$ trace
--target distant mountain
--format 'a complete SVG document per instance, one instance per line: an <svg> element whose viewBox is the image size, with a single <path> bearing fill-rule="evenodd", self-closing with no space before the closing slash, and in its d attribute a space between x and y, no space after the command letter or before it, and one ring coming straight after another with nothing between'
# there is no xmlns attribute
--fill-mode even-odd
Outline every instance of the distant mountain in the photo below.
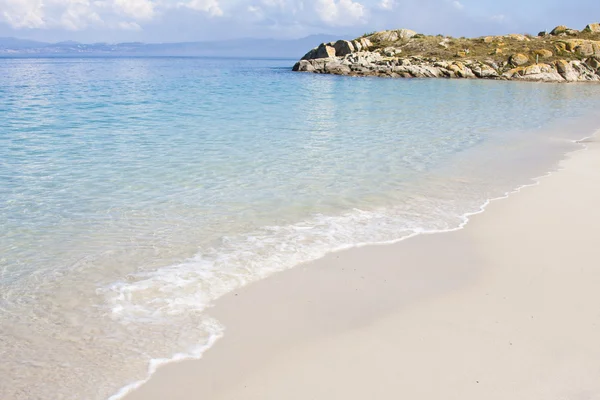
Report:
<svg viewBox="0 0 600 400"><path fill-rule="evenodd" d="M99 43L87 44L70 41L55 43L48 43L12 38L0 38L0 57L36 57L59 56L79 56L83 57L106 56L198 56L231 57L280 58L298 58L305 54L307 48L312 48L322 43L339 39L339 36L323 35L312 35L304 38L290 40L268 39L239 39L223 41L190 42L180 43L142 43L136 42L111 44L105 43Z"/></svg>
<svg viewBox="0 0 600 400"><path fill-rule="evenodd" d="M4 49L26 49L31 48L42 47L48 45L48 43L39 42L37 41L27 40L10 37L6 37L4 38L0 38L0 51Z"/></svg>

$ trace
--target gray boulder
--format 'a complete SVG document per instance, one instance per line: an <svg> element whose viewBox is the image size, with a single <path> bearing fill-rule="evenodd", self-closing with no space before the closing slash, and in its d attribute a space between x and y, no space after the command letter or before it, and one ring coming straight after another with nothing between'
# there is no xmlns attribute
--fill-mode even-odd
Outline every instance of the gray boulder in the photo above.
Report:
<svg viewBox="0 0 600 400"><path fill-rule="evenodd" d="M418 34L414 31L409 29L401 29L396 32L398 32L398 36L402 39L409 39Z"/></svg>
<svg viewBox="0 0 600 400"><path fill-rule="evenodd" d="M335 57L336 53L336 49L329 44L322 43L322 44L315 48L311 50L303 56L301 60L309 60L323 58L328 58Z"/></svg>
<svg viewBox="0 0 600 400"><path fill-rule="evenodd" d="M328 44L321 44L317 49L315 56L315 58L331 58L336 56L336 49Z"/></svg>
<svg viewBox="0 0 600 400"><path fill-rule="evenodd" d="M594 70L584 63L580 61L571 61L570 63L573 69L577 74L580 81L598 81L600 78L595 72Z"/></svg>
<svg viewBox="0 0 600 400"><path fill-rule="evenodd" d="M373 46L371 41L367 38L361 38L359 41L362 47L363 52L364 51L366 51L369 49Z"/></svg>
<svg viewBox="0 0 600 400"><path fill-rule="evenodd" d="M313 72L316 70L315 69L311 63L307 60L301 60L295 64L292 70L294 71L303 72Z"/></svg>
<svg viewBox="0 0 600 400"><path fill-rule="evenodd" d="M521 78L525 80L536 81L544 81L551 82L562 81L563 78L552 65L544 64L540 63L529 66L523 69L521 73Z"/></svg>
<svg viewBox="0 0 600 400"><path fill-rule="evenodd" d="M349 67L338 60L337 59L329 62L325 62L324 68L324 72L332 74L336 74L341 75L350 73L351 71Z"/></svg>
<svg viewBox="0 0 600 400"><path fill-rule="evenodd" d="M374 34L368 37L371 40L381 42L395 42L402 39L410 39L418 33L414 31L407 29L401 29L399 30L391 30L381 31Z"/></svg>
<svg viewBox="0 0 600 400"><path fill-rule="evenodd" d="M493 68L485 64L477 64L471 67L471 69L477 78L495 78L499 77L499 75L497 71Z"/></svg>
<svg viewBox="0 0 600 400"><path fill-rule="evenodd" d="M555 64L556 69L559 74L567 81L574 82L579 80L579 74L575 70L571 64L565 60L558 60Z"/></svg>
<svg viewBox="0 0 600 400"><path fill-rule="evenodd" d="M310 60L316 58L317 46L306 53L301 59L302 60Z"/></svg>
<svg viewBox="0 0 600 400"><path fill-rule="evenodd" d="M549 33L552 35L556 36L561 34L565 34L566 32L569 28L563 25L560 25L556 27Z"/></svg>
<svg viewBox="0 0 600 400"><path fill-rule="evenodd" d="M595 70L599 70L600 73L600 59L592 57L592 58L587 59L585 63L591 68Z"/></svg>
<svg viewBox="0 0 600 400"><path fill-rule="evenodd" d="M335 55L339 57L341 57L345 56L354 52L355 50L353 43L349 41L343 40L337 40L339 41L335 42L333 46L335 51Z"/></svg>
<svg viewBox="0 0 600 400"><path fill-rule="evenodd" d="M527 64L529 60L528 56L520 53L516 54L513 54L510 58L510 62L512 65L519 66Z"/></svg>
<svg viewBox="0 0 600 400"><path fill-rule="evenodd" d="M369 36L369 39L376 42L394 42L398 40L399 38L397 31L391 30L387 30L385 31L381 31Z"/></svg>

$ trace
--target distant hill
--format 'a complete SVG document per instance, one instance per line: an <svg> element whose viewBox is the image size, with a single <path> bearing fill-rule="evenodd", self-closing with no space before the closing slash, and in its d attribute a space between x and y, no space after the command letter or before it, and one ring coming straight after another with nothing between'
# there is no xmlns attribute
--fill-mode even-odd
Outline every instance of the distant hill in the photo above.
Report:
<svg viewBox="0 0 600 400"><path fill-rule="evenodd" d="M4 49L28 49L32 48L41 47L48 45L47 43L40 42L29 40L20 39L11 37L0 38L0 51Z"/></svg>
<svg viewBox="0 0 600 400"><path fill-rule="evenodd" d="M339 36L323 35L312 35L304 38L290 40L268 39L239 39L223 41L190 42L180 43L141 43L137 42L112 44L106 43L99 43L87 44L70 41L55 43L48 43L12 38L0 38L0 57L27 57L72 56L90 57L99 56L202 56L225 57L278 58L287 58L296 59L302 56L308 48L314 47L321 43L339 39Z"/></svg>

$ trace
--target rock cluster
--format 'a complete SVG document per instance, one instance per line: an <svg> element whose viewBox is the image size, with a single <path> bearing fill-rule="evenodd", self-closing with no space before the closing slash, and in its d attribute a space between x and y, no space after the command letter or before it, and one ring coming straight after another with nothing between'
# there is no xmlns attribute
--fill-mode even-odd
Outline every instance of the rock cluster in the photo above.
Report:
<svg viewBox="0 0 600 400"><path fill-rule="evenodd" d="M600 24L590 24L581 32L562 26L557 27L548 34L543 32L536 38L523 35L490 36L476 39L469 39L478 45L476 54L468 48L459 49L450 57L439 55L439 51L432 51L418 41L426 37L408 29L379 32L350 41L342 40L322 44L311 50L293 67L293 71L359 76L409 77L418 78L432 77L443 78L473 78L562 82L591 81L600 82L600 40L595 40L595 34L600 32ZM537 48L521 47L527 51L513 53L507 43L524 43L520 46L527 46L548 37L553 40L542 42L550 46L551 50L537 44ZM444 38L430 37L435 39L435 45L447 53L451 51L450 45L454 38ZM487 56L482 56L485 49Z"/></svg>

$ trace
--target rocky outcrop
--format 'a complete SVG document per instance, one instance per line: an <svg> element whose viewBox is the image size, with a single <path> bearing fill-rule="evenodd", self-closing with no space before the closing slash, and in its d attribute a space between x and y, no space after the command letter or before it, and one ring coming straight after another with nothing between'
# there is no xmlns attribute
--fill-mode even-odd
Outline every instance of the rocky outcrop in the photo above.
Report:
<svg viewBox="0 0 600 400"><path fill-rule="evenodd" d="M550 33L550 35L557 36L575 36L579 34L581 32L577 30L569 28L563 25L562 25L555 27Z"/></svg>
<svg viewBox="0 0 600 400"><path fill-rule="evenodd" d="M541 63L511 68L505 71L491 60L484 62L470 60L460 61L446 61L433 58L414 57L402 58L395 58L385 57L368 52L358 52L341 58L302 60L294 66L294 71L356 76L378 76L416 78L473 78L559 82L592 81L600 82L600 61L595 60L588 62L560 60L551 64Z"/></svg>
<svg viewBox="0 0 600 400"><path fill-rule="evenodd" d="M507 37L520 41L530 41L530 40L527 36L520 34L508 34Z"/></svg>
<svg viewBox="0 0 600 400"><path fill-rule="evenodd" d="M558 35L562 34L566 32L568 28L567 27L563 25L560 25L556 27L549 33L552 35Z"/></svg>
<svg viewBox="0 0 600 400"><path fill-rule="evenodd" d="M566 50L568 51L584 57L593 56L600 56L600 41L589 40L579 39L571 39L564 42Z"/></svg>
<svg viewBox="0 0 600 400"><path fill-rule="evenodd" d="M600 33L595 31L600 24L590 24L582 32L563 26L556 27L547 35L544 31L538 36L512 34L503 36L490 36L471 39L421 35L407 29L379 31L350 41L344 40L322 44L311 50L293 67L293 71L356 76L372 76L418 78L469 78L561 82L600 82Z"/></svg>
<svg viewBox="0 0 600 400"><path fill-rule="evenodd" d="M518 79L536 81L562 81L563 77L559 73L556 68L552 65L540 63L541 64L536 64L525 67L520 67L510 70L504 74L505 77L514 79Z"/></svg>
<svg viewBox="0 0 600 400"><path fill-rule="evenodd" d="M378 32L370 36L370 41L387 42L395 42L399 40L405 39L409 39L417 35L417 32L407 29L402 29L398 30L389 30Z"/></svg>

